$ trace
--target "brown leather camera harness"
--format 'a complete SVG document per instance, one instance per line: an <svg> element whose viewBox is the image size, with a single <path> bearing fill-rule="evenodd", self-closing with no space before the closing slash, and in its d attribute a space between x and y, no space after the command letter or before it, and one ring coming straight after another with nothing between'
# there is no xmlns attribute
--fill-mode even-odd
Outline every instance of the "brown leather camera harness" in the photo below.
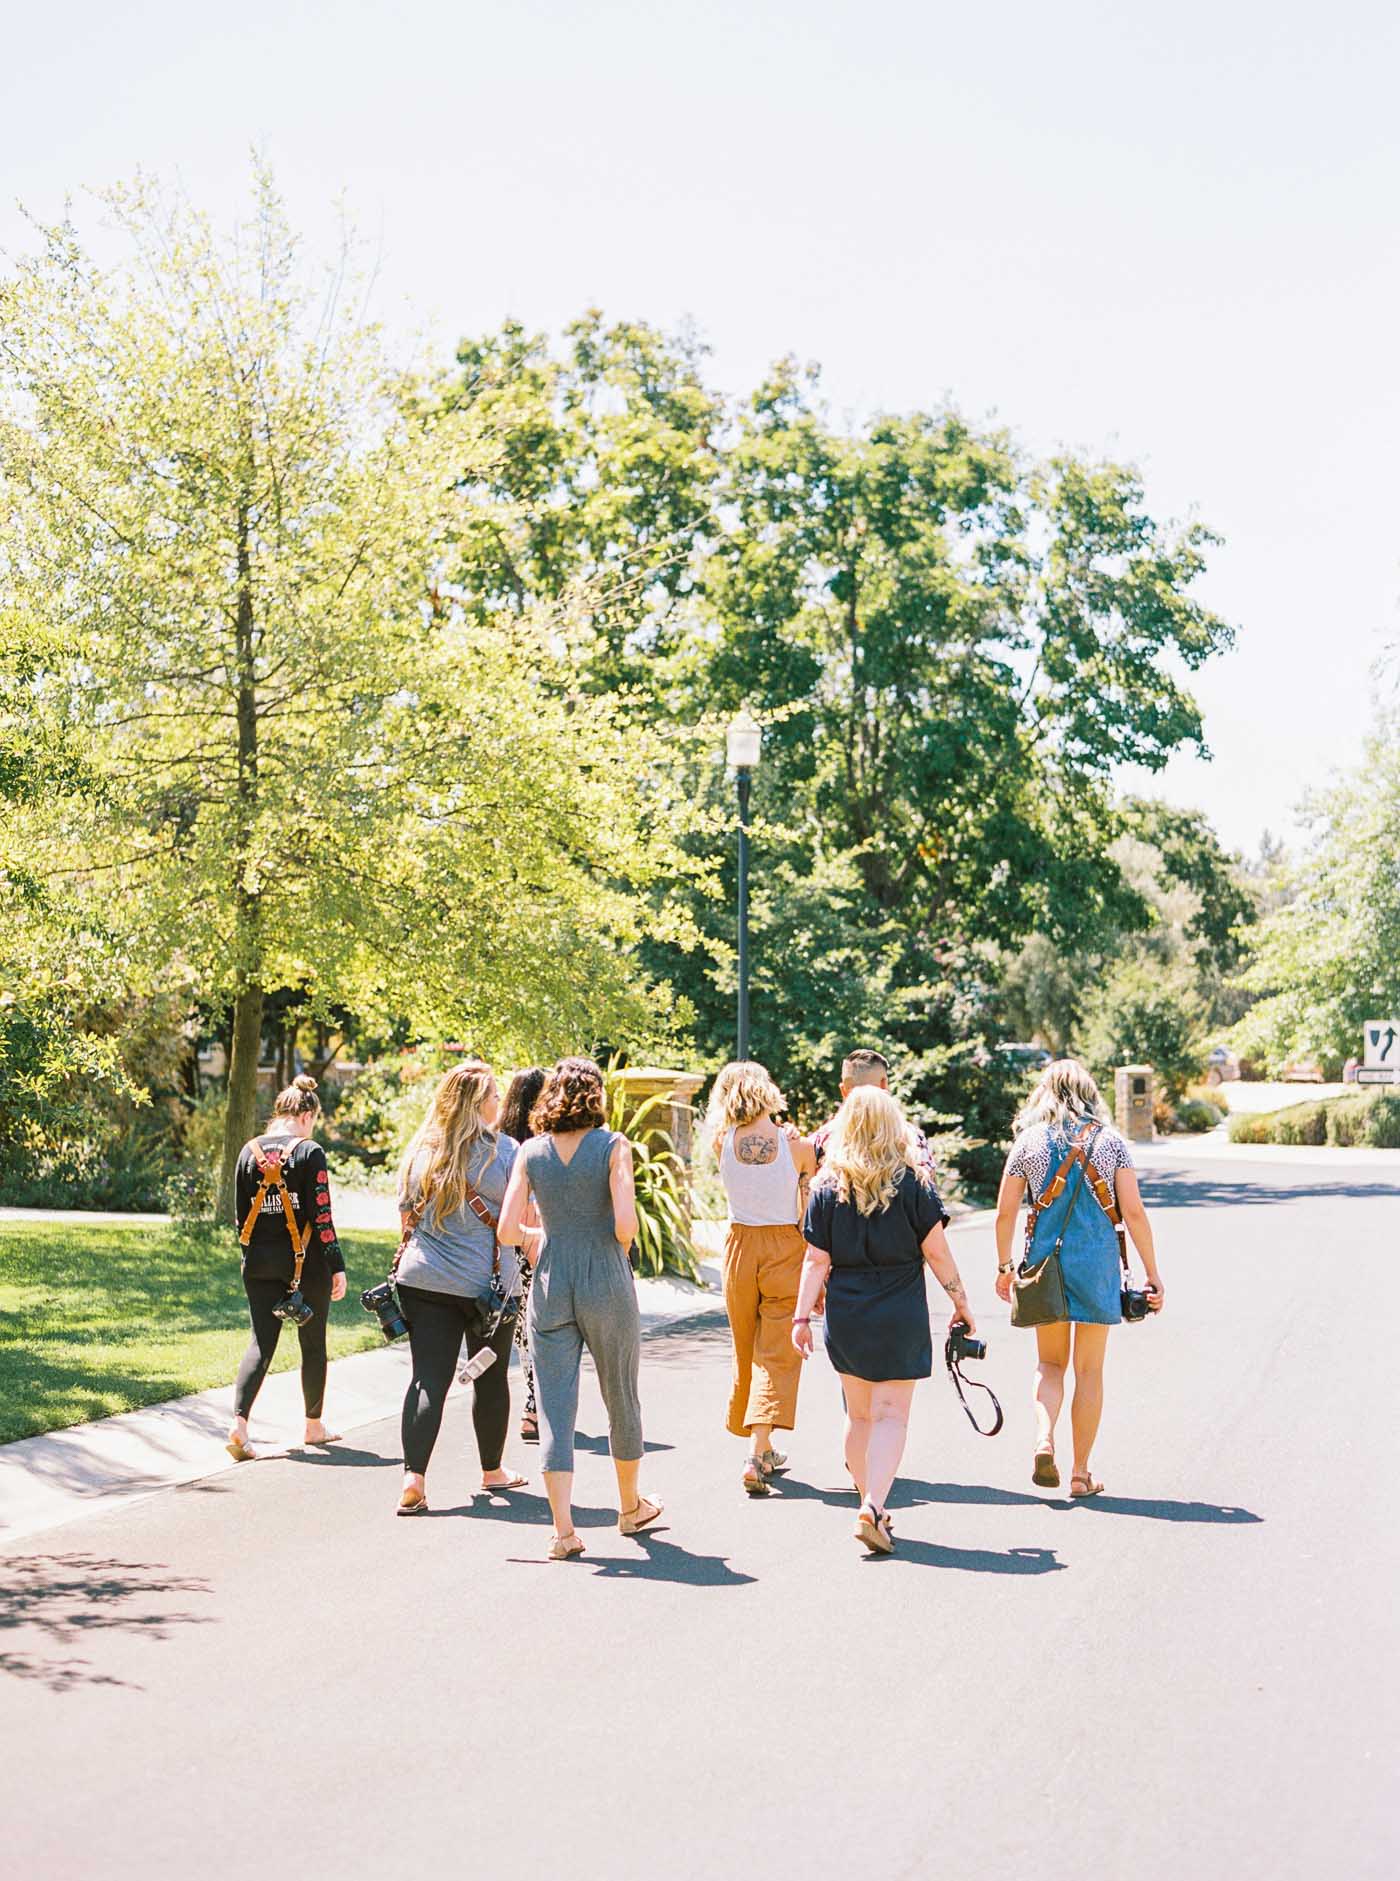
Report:
<svg viewBox="0 0 1400 1881"><path fill-rule="evenodd" d="M1030 1264L1035 1230L1039 1217L1063 1194L1075 1167L1082 1164L1084 1181L1114 1228L1124 1281L1129 1283L1131 1275L1126 1249L1125 1229L1112 1187L1100 1173L1088 1152L1102 1125L1090 1117L1072 1140L1068 1152L1040 1197L1030 1199L1027 1211L1022 1267ZM1057 1256L1070 1217L1067 1213L1055 1250ZM1078 1193L1069 1206L1071 1213Z"/></svg>
<svg viewBox="0 0 1400 1881"><path fill-rule="evenodd" d="M240 1244L246 1249L249 1245L257 1221L268 1193L275 1189L280 1193L284 1217L294 1256L294 1270L289 1291L299 1290L306 1251L311 1238L312 1226L310 1220L301 1231L296 1222L292 1197L285 1180L282 1149L264 1150L256 1137L245 1144L245 1152L250 1153L258 1169L260 1180L239 1235Z"/></svg>

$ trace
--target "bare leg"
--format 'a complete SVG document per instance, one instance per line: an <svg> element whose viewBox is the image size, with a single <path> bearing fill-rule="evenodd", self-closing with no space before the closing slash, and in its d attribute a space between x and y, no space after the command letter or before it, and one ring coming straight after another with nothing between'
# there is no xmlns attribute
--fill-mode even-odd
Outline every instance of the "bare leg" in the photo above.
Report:
<svg viewBox="0 0 1400 1881"><path fill-rule="evenodd" d="M886 1381L871 1386L871 1418L866 1455L867 1476L863 1500L882 1513L904 1452L915 1381Z"/></svg>
<svg viewBox="0 0 1400 1881"><path fill-rule="evenodd" d="M756 1458L762 1456L771 1448L772 1425L753 1424L751 1428L751 1441L750 1454Z"/></svg>
<svg viewBox="0 0 1400 1881"><path fill-rule="evenodd" d="M620 1513L629 1511L635 1507L639 1499L638 1481L640 1465L640 1459L626 1460L614 1458L614 1465L617 1481Z"/></svg>
<svg viewBox="0 0 1400 1881"><path fill-rule="evenodd" d="M555 1537L561 1539L574 1533L572 1510L572 1493L573 1471L543 1471L543 1480L551 1511Z"/></svg>
<svg viewBox="0 0 1400 1881"><path fill-rule="evenodd" d="M1034 1381L1034 1399L1037 1451L1053 1451L1055 1428L1063 1403L1066 1373L1070 1356L1070 1327L1067 1321L1036 1327L1037 1349L1037 1364Z"/></svg>
<svg viewBox="0 0 1400 1881"><path fill-rule="evenodd" d="M1073 1470L1076 1476L1086 1476L1089 1471L1089 1459L1100 1423L1103 1400L1103 1370L1109 1326L1082 1323L1075 1326L1074 1347L1075 1384L1071 1412L1074 1452Z"/></svg>
<svg viewBox="0 0 1400 1881"><path fill-rule="evenodd" d="M871 1431L871 1385L866 1381L841 1374L846 1408L845 1441L845 1462L863 1502L866 1498L868 1444Z"/></svg>

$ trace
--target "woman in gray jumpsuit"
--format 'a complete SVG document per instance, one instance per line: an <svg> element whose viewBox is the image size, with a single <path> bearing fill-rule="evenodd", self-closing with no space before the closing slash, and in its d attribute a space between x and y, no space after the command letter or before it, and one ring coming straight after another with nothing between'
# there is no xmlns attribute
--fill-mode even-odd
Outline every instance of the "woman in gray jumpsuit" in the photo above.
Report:
<svg viewBox="0 0 1400 1881"><path fill-rule="evenodd" d="M631 1148L625 1137L606 1128L603 1072L588 1058L565 1058L551 1072L530 1116L537 1135L521 1147L504 1198L497 1233L502 1244L523 1247L535 1270L530 1292L529 1337L534 1360L544 1479L555 1527L549 1558L568 1559L585 1552L572 1517L574 1438L581 1359L586 1346L594 1362L610 1426L610 1445L618 1483L620 1532L630 1536L656 1520L663 1507L640 1496L637 1477L643 1449L638 1383L640 1323L628 1251L637 1229ZM543 1234L523 1227L526 1204L534 1198Z"/></svg>

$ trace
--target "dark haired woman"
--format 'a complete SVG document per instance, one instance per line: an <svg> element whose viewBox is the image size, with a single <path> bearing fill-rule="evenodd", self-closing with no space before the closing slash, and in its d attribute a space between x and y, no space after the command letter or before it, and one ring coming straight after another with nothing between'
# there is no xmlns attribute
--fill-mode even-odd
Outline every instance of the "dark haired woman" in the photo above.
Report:
<svg viewBox="0 0 1400 1881"><path fill-rule="evenodd" d="M535 1252L525 1224L526 1205L534 1200L544 1231L531 1292L529 1337L535 1364L546 1488L555 1529L548 1556L562 1561L584 1553L572 1517L574 1438L581 1361L585 1346L593 1360L609 1421L610 1446L619 1490L619 1530L631 1536L657 1519L662 1506L639 1495L638 1476L643 1447L638 1385L640 1322L628 1251L637 1227L632 1155L626 1137L605 1128L605 1090L602 1070L588 1058L565 1058L550 1073L530 1118L537 1135L520 1149L507 1189L497 1232L502 1243Z"/></svg>
<svg viewBox="0 0 1400 1881"><path fill-rule="evenodd" d="M243 1248L242 1275L253 1333L238 1370L234 1394L234 1415L226 1448L237 1461L254 1460L259 1453L249 1444L248 1417L277 1348L284 1320L277 1310L299 1275L300 1294L312 1313L298 1328L307 1445L331 1443L339 1437L322 1422L327 1366L328 1307L345 1296L347 1276L331 1216L326 1155L311 1136L322 1114L315 1078L302 1074L277 1096L268 1130L245 1145L238 1159L235 1180L235 1223Z"/></svg>
<svg viewBox="0 0 1400 1881"><path fill-rule="evenodd" d="M535 1134L530 1124L530 1114L548 1075L543 1067L532 1067L514 1074L502 1104L498 1127L499 1133L521 1145ZM527 1327L529 1290L533 1269L527 1258L520 1263L524 1293L522 1308L516 1320L515 1341L519 1351L526 1392L519 1433L522 1440L528 1443L539 1443L539 1433L533 1361L530 1352ZM537 1214L531 1202L525 1218L525 1226L538 1226Z"/></svg>

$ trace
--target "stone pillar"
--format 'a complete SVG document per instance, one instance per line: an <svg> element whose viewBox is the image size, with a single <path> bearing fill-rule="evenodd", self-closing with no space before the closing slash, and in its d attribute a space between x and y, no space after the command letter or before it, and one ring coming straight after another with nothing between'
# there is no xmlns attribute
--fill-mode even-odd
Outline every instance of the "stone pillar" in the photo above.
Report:
<svg viewBox="0 0 1400 1881"><path fill-rule="evenodd" d="M1115 1121L1120 1132L1131 1142L1151 1142L1154 1137L1155 1073L1151 1065L1137 1064L1118 1068L1115 1073Z"/></svg>
<svg viewBox="0 0 1400 1881"><path fill-rule="evenodd" d="M694 1140L693 1098L703 1082L702 1075L651 1067L628 1067L612 1074L613 1081L624 1093L624 1120L628 1123L652 1099L658 1100L643 1121L639 1134L644 1138L653 1131L669 1133L676 1152L688 1171L691 1166Z"/></svg>

